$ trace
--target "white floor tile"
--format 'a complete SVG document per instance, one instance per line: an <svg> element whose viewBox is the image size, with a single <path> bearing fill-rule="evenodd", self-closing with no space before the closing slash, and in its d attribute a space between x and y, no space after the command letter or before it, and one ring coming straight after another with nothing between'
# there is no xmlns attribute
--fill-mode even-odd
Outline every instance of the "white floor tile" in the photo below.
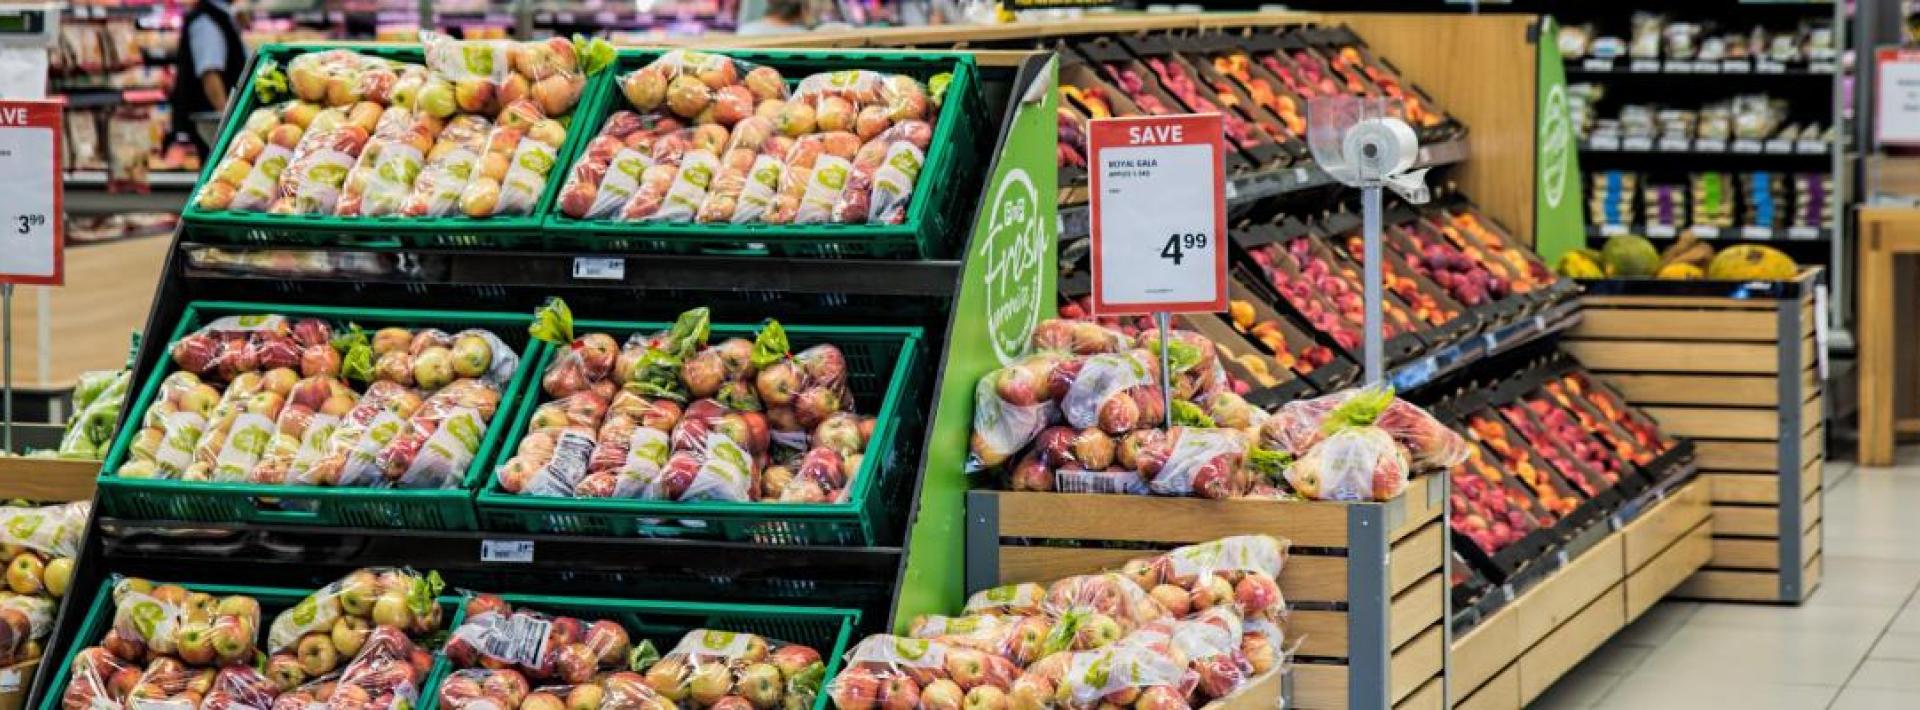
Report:
<svg viewBox="0 0 1920 710"><path fill-rule="evenodd" d="M1899 660L1868 658L1859 668L1845 687L1890 690L1901 690L1913 693L1916 700L1920 700L1920 661Z"/></svg>
<svg viewBox="0 0 1920 710"><path fill-rule="evenodd" d="M1578 668L1565 675L1528 707L1538 710L1584 710L1596 707L1601 700L1624 676L1620 674L1597 672L1583 672Z"/></svg>
<svg viewBox="0 0 1920 710"><path fill-rule="evenodd" d="M1876 641L1878 631L1738 629L1687 625L1654 650L1634 673L1635 677L1676 678L1724 683L1750 682L1757 678L1773 682L1840 686Z"/></svg>
<svg viewBox="0 0 1920 710"><path fill-rule="evenodd" d="M1878 641L1869 654L1870 658L1920 661L1920 633L1911 632L1889 631Z"/></svg>
<svg viewBox="0 0 1920 710"><path fill-rule="evenodd" d="M1705 605L1697 602L1681 601L1663 601L1654 606L1615 636L1611 643L1623 645L1656 646L1672 636L1693 615Z"/></svg>
<svg viewBox="0 0 1920 710"><path fill-rule="evenodd" d="M1893 603L1862 605L1840 605L1816 593L1815 599L1800 607L1747 604L1704 604L1685 622L1688 627L1714 627L1759 630L1794 631L1866 631L1877 632L1885 628L1899 613L1899 607Z"/></svg>
<svg viewBox="0 0 1920 710"><path fill-rule="evenodd" d="M1920 694L1910 691L1902 691L1853 687L1848 687L1843 690L1831 706L1831 710L1913 710L1920 705Z"/></svg>
<svg viewBox="0 0 1920 710"><path fill-rule="evenodd" d="M1743 682L1647 676L1641 672L1626 677L1603 698L1597 707L1606 710L1699 710L1715 708L1737 708L1741 710L1823 710L1839 692L1839 686L1782 685L1758 681L1764 676L1755 673Z"/></svg>

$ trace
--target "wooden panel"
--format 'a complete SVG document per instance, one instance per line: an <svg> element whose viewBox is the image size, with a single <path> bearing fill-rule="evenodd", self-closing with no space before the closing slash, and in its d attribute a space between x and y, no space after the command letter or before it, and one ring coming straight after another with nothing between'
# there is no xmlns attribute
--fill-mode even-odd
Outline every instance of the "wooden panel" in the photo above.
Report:
<svg viewBox="0 0 1920 710"><path fill-rule="evenodd" d="M1803 565L1821 552L1823 548L1823 526L1817 525L1806 532L1801 542L1801 555Z"/></svg>
<svg viewBox="0 0 1920 710"><path fill-rule="evenodd" d="M1769 301L1699 296L1605 296L1584 295L1582 299L1584 308L1630 307L1679 308L1699 308L1741 310L1760 310L1771 311L1777 306Z"/></svg>
<svg viewBox="0 0 1920 710"><path fill-rule="evenodd" d="M1513 603L1519 612L1520 639L1523 647L1531 646L1570 618L1603 591L1619 582L1623 575L1620 537L1612 534Z"/></svg>
<svg viewBox="0 0 1920 710"><path fill-rule="evenodd" d="M1803 461L1824 460L1825 448L1825 428L1823 419L1820 426L1803 434L1800 449L1800 456Z"/></svg>
<svg viewBox="0 0 1920 710"><path fill-rule="evenodd" d="M1803 599L1819 586L1821 578L1823 555L1816 554L1814 558L1808 563L1803 572Z"/></svg>
<svg viewBox="0 0 1920 710"><path fill-rule="evenodd" d="M1416 691L1394 705L1394 710L1444 710L1444 695L1443 680L1438 677L1430 679Z"/></svg>
<svg viewBox="0 0 1920 710"><path fill-rule="evenodd" d="M1464 635L1456 637L1451 656L1454 691L1455 696L1463 696L1485 683L1489 683L1519 655L1521 648L1519 636L1518 614L1509 605L1483 620Z"/></svg>
<svg viewBox="0 0 1920 710"><path fill-rule="evenodd" d="M1773 311L1706 309L1685 310L1668 308L1592 308L1583 310L1581 321L1570 335L1575 338L1667 340L1696 341L1743 341L1774 342L1778 340L1778 318Z"/></svg>
<svg viewBox="0 0 1920 710"><path fill-rule="evenodd" d="M1001 546L999 583L1047 580L1117 568L1128 560L1153 554L1145 550L1108 550L1102 549ZM1278 581L1285 597L1291 601L1344 602L1347 598L1347 567L1345 558L1296 554L1288 557Z"/></svg>
<svg viewBox="0 0 1920 710"><path fill-rule="evenodd" d="M1088 494L1003 492L996 495L999 500L1000 529L1002 537L1034 537L1068 539L1193 543L1257 531L1286 538L1296 546L1346 548L1348 505L1319 502L1281 502L1245 499L1217 500Z"/></svg>
<svg viewBox="0 0 1920 710"><path fill-rule="evenodd" d="M1343 665L1321 664L1300 664L1294 666L1294 704L1303 710L1343 709L1348 707L1348 668Z"/></svg>
<svg viewBox="0 0 1920 710"><path fill-rule="evenodd" d="M1778 400L1778 383L1776 377L1766 376L1630 374L1617 373L1606 377L1607 381L1619 389L1627 400L1637 405L1652 404L1688 404L1772 407Z"/></svg>
<svg viewBox="0 0 1920 710"><path fill-rule="evenodd" d="M1691 598L1736 601L1799 601L1779 599L1779 584L1778 573L1773 571L1743 571L1703 569L1674 591L1675 596ZM1817 554L1803 569L1803 596L1816 587L1819 581L1821 557Z"/></svg>
<svg viewBox="0 0 1920 710"><path fill-rule="evenodd" d="M1800 522L1803 531L1811 528L1821 520L1823 513L1820 496L1814 494L1802 502L1802 506Z"/></svg>
<svg viewBox="0 0 1920 710"><path fill-rule="evenodd" d="M1429 521L1437 521L1441 515L1444 500L1437 498L1440 488L1436 483L1437 476L1429 475L1413 479L1404 493L1389 503L1388 520L1396 526L1388 533L1388 539L1397 543L1407 537L1425 529Z"/></svg>
<svg viewBox="0 0 1920 710"><path fill-rule="evenodd" d="M1777 438L1779 431L1779 415L1775 409L1723 409L1667 406L1647 406L1642 409L1659 423L1661 430L1668 435L1708 439L1722 439L1769 440Z"/></svg>
<svg viewBox="0 0 1920 710"><path fill-rule="evenodd" d="M1776 570L1779 566L1779 545L1777 539L1743 538L1716 538L1713 543L1712 548L1711 567L1718 569Z"/></svg>
<svg viewBox="0 0 1920 710"><path fill-rule="evenodd" d="M1711 536L1711 523L1702 523L1644 567L1630 575L1625 582L1625 610L1627 622L1636 619L1703 566L1712 555L1715 541Z"/></svg>
<svg viewBox="0 0 1920 710"><path fill-rule="evenodd" d="M1272 710L1281 705L1286 676L1279 670L1272 670L1265 674L1252 679L1249 683L1234 691L1227 696L1206 704L1201 710Z"/></svg>
<svg viewBox="0 0 1920 710"><path fill-rule="evenodd" d="M63 287L21 286L16 292L13 327L16 387L25 390L65 390L74 386L80 373L91 370L114 370L124 366L131 332L144 328L171 239L155 237L92 245L66 250ZM50 318L43 324L39 315L42 306Z"/></svg>
<svg viewBox="0 0 1920 710"><path fill-rule="evenodd" d="M1718 536L1749 536L1772 537L1777 536L1779 523L1777 509L1772 507L1759 507L1727 506L1715 505L1713 519L1714 532Z"/></svg>
<svg viewBox="0 0 1920 710"><path fill-rule="evenodd" d="M1346 658L1349 654L1348 613L1336 611L1293 610L1282 621L1285 637L1290 640L1299 639L1300 647L1295 651L1298 655L1320 658Z"/></svg>
<svg viewBox="0 0 1920 710"><path fill-rule="evenodd" d="M1624 569L1630 571L1639 569L1711 515L1707 483L1696 480L1685 485L1651 510L1644 513L1622 531Z"/></svg>
<svg viewBox="0 0 1920 710"><path fill-rule="evenodd" d="M1443 611L1445 587L1442 575L1435 573L1392 600L1389 613L1389 642L1391 647L1398 648L1426 628L1440 621Z"/></svg>
<svg viewBox="0 0 1920 710"><path fill-rule="evenodd" d="M1779 450L1777 442L1753 442L1710 440L1696 440L1696 462L1701 470L1730 470L1776 472Z"/></svg>
<svg viewBox="0 0 1920 710"><path fill-rule="evenodd" d="M1389 702L1399 702L1441 671L1445 652L1443 629L1436 625L1430 627L1396 651L1389 660Z"/></svg>
<svg viewBox="0 0 1920 710"><path fill-rule="evenodd" d="M1777 350L1772 345L1611 341L1596 341L1568 341L1565 348L1584 364L1595 370L1610 370L1652 372L1745 373L1771 374L1777 371Z"/></svg>
<svg viewBox="0 0 1920 710"><path fill-rule="evenodd" d="M1619 585L1610 588L1589 606L1560 626L1521 656L1518 662L1521 700L1530 703L1567 671L1601 645L1605 640L1624 626L1624 593Z"/></svg>
<svg viewBox="0 0 1920 710"><path fill-rule="evenodd" d="M1519 683L1519 672L1517 667L1508 667L1506 670L1495 676L1491 680L1456 704L1457 710L1518 710L1521 706Z"/></svg>
<svg viewBox="0 0 1920 710"><path fill-rule="evenodd" d="M1418 85L1464 125L1473 127L1473 159L1454 167L1448 176L1490 216L1506 226L1521 243L1531 244L1536 230L1534 165L1535 161L1536 65L1535 46L1526 40L1534 17L1515 14L1467 15L1457 14L1373 13L1349 14L1331 13L1322 16L1329 24L1348 23L1378 55L1390 59L1410 83ZM1435 36L1448 37L1448 42L1434 42Z"/></svg>
<svg viewBox="0 0 1920 710"><path fill-rule="evenodd" d="M0 456L0 489L9 498L46 503L91 500L102 463L98 461L33 458L14 456Z"/></svg>
<svg viewBox="0 0 1920 710"><path fill-rule="evenodd" d="M1389 579L1391 592L1396 594L1440 568L1443 562L1443 547L1446 537L1443 525L1436 520L1419 533L1403 539L1393 545L1389 562Z"/></svg>
<svg viewBox="0 0 1920 710"><path fill-rule="evenodd" d="M1712 501L1716 503L1769 504L1777 502L1779 493L1779 479L1774 475L1754 474L1706 473L1702 475L1712 488Z"/></svg>
<svg viewBox="0 0 1920 710"><path fill-rule="evenodd" d="M1800 422L1802 429L1800 433L1804 437L1811 433L1819 431L1823 423L1824 401L1824 395L1813 398L1803 403Z"/></svg>

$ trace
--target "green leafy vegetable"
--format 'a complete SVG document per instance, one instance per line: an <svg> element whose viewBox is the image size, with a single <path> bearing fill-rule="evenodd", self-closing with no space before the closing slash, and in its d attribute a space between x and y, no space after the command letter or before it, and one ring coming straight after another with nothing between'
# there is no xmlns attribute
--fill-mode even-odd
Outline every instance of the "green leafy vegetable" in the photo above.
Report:
<svg viewBox="0 0 1920 710"><path fill-rule="evenodd" d="M1189 401L1176 399L1173 403L1171 420L1174 426L1182 426L1212 428L1216 426L1214 420L1198 406Z"/></svg>
<svg viewBox="0 0 1920 710"><path fill-rule="evenodd" d="M1394 398L1394 390L1390 387L1370 387L1359 391L1328 413L1322 425L1323 432L1330 434L1346 429L1371 425L1392 402Z"/></svg>
<svg viewBox="0 0 1920 710"><path fill-rule="evenodd" d="M756 369L764 369L786 358L790 351L790 342L782 326L777 320L769 319L756 336L750 360Z"/></svg>
<svg viewBox="0 0 1920 710"><path fill-rule="evenodd" d="M535 339L562 346L570 344L574 338L573 327L573 315L564 300L558 297L551 297L544 305L536 309L533 322L529 325L528 332Z"/></svg>

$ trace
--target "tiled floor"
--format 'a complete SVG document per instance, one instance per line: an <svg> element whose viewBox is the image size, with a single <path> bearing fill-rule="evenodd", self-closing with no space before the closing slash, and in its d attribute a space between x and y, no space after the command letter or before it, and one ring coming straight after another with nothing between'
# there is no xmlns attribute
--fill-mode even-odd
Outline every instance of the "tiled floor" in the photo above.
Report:
<svg viewBox="0 0 1920 710"><path fill-rule="evenodd" d="M1855 470L1851 464L1829 464L1826 475L1823 582L1803 607L1665 602L1653 609L1568 674L1532 707L1650 710L1724 707L1745 710L1920 710L1920 448L1901 450L1902 467Z"/></svg>

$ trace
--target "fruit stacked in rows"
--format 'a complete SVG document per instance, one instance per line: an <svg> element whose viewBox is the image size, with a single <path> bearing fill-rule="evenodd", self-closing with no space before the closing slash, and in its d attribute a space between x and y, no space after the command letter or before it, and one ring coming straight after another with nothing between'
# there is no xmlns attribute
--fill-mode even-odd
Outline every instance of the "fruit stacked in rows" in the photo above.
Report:
<svg viewBox="0 0 1920 710"><path fill-rule="evenodd" d="M1364 284L1358 267L1335 260L1333 254L1312 238L1298 237L1286 243L1285 252L1303 277L1311 281L1315 288L1335 307L1351 326L1365 326ZM1390 338L1415 331L1416 324L1404 305L1390 293L1382 297L1383 337Z"/></svg>
<svg viewBox="0 0 1920 710"><path fill-rule="evenodd" d="M1416 323L1431 327L1445 326L1461 316L1460 306L1443 292L1431 291L1408 271L1404 263L1394 260L1390 254L1383 254L1384 264L1382 278L1386 291L1391 293L1407 306L1411 318ZM1365 238L1354 232L1338 239L1347 257L1363 268L1365 264Z"/></svg>
<svg viewBox="0 0 1920 710"><path fill-rule="evenodd" d="M446 653L457 669L439 686L438 704L451 710L553 710L588 708L662 710L685 707L731 710L803 710L810 707L823 681L825 666L818 651L809 647L772 641L754 634L705 629L690 630L663 658L649 639L633 645L626 629L611 621L586 622L570 617L548 617L524 610L511 610L496 598L481 596L468 602L468 619L450 640ZM545 658L532 659L544 648Z"/></svg>
<svg viewBox="0 0 1920 710"><path fill-rule="evenodd" d="M1581 498L1565 487L1556 473L1566 469L1548 468L1552 465L1535 454L1491 409L1467 415L1466 422L1470 435L1495 455L1494 463L1526 484L1543 506L1558 517L1565 517L1579 507ZM1574 471L1566 471L1570 476Z"/></svg>
<svg viewBox="0 0 1920 710"><path fill-rule="evenodd" d="M1628 474L1629 465L1605 445L1595 432L1584 427L1573 412L1560 406L1538 391L1525 395L1519 404L1550 437L1563 446L1574 459L1598 475L1609 484L1616 484ZM1516 417L1516 412L1511 406L1502 411L1509 417ZM1525 425L1515 425L1525 432Z"/></svg>
<svg viewBox="0 0 1920 710"><path fill-rule="evenodd" d="M994 588L973 595L960 617L924 616L913 621L910 637L879 635L862 640L849 655L847 667L829 684L829 697L840 710L930 710L954 708L1091 708L1102 706L1151 710L1179 710L1222 698L1277 665L1284 640L1277 620L1285 608L1276 579L1284 559L1284 543L1267 536L1242 536L1181 548L1160 556L1130 561L1121 571L1064 578L1048 586L1027 583Z"/></svg>
<svg viewBox="0 0 1920 710"><path fill-rule="evenodd" d="M983 377L977 384L971 463L978 470L1006 468L1013 490L1183 495L1222 498L1248 494L1256 478L1243 464L1248 454L1250 432L1265 415L1228 390L1215 348L1207 338L1176 330L1167 344L1173 410L1168 412L1167 391L1161 388L1160 332L1149 329L1132 338L1087 321L1047 320L1037 325L1030 338L1031 354Z"/></svg>
<svg viewBox="0 0 1920 710"><path fill-rule="evenodd" d="M265 644L260 643L261 609L257 599L243 595L217 597L178 586L128 578L116 580L112 588L114 623L99 644L77 652L61 703L68 710L165 702L210 710L233 708L304 710L318 703L337 710L388 710L411 705L432 664L432 656L409 638L431 633L439 624L438 579L395 569L372 569L355 572L278 615L268 628Z"/></svg>
<svg viewBox="0 0 1920 710"><path fill-rule="evenodd" d="M1333 362L1335 355L1331 348L1314 342L1301 335L1296 335L1294 342L1289 342L1287 328L1277 320L1270 319L1262 320L1257 318L1255 306L1250 302L1236 299L1230 302L1228 312L1231 325L1236 329L1265 347L1277 364L1300 375L1305 375Z"/></svg>
<svg viewBox="0 0 1920 710"><path fill-rule="evenodd" d="M368 487L447 488L459 485L499 402L500 390L517 368L518 356L491 332L472 328L452 335L436 329L383 328L371 336L350 325L344 331L321 319L290 319L276 314L222 317L173 344L170 355L180 369L166 376L141 420L127 459L115 475L197 481ZM349 381L366 382L364 391L355 391Z"/></svg>
<svg viewBox="0 0 1920 710"><path fill-rule="evenodd" d="M903 223L928 147L947 75L936 76L928 85L905 75L851 69L803 77L790 91L785 77L773 68L705 52L674 50L619 79L621 93L630 109L612 112L574 166L558 200L561 213L576 219L746 224Z"/></svg>
<svg viewBox="0 0 1920 710"><path fill-rule="evenodd" d="M1277 86L1266 78L1264 67L1256 73L1250 56L1241 49L1216 51L1212 58L1214 70L1224 76L1232 78L1247 94L1250 100L1265 107L1283 121L1286 132L1297 140L1303 140L1306 133L1306 124L1303 104L1282 84Z"/></svg>
<svg viewBox="0 0 1920 710"><path fill-rule="evenodd" d="M1654 451L1641 448L1632 437L1594 409L1586 401L1575 396L1562 381L1547 381L1535 395L1540 397L1573 417L1581 428L1607 448L1619 463L1643 466L1651 463L1656 455Z"/></svg>
<svg viewBox="0 0 1920 710"><path fill-rule="evenodd" d="M1483 222L1476 211L1461 209L1444 215L1429 222L1455 246L1474 258L1494 275L1506 280L1512 293L1529 293L1544 289L1558 279L1537 257L1523 247L1514 244Z"/></svg>
<svg viewBox="0 0 1920 710"><path fill-rule="evenodd" d="M81 501L45 506L9 505L0 508L0 558L5 560L4 584L0 584L0 667L39 658L42 650L42 642L51 630L59 599L63 598L69 589L81 540L87 525L90 502Z"/></svg>
<svg viewBox="0 0 1920 710"><path fill-rule="evenodd" d="M1672 448L1673 442L1662 435L1655 424L1642 413L1631 408L1611 389L1593 382L1584 371L1573 371L1562 376L1557 383L1548 383L1550 392L1557 385L1570 395L1581 398L1597 412L1615 425L1632 440L1630 444L1635 453L1633 459L1638 463L1644 463Z"/></svg>
<svg viewBox="0 0 1920 710"><path fill-rule="evenodd" d="M790 355L787 335L778 322L769 321L753 341L736 337L710 346L708 309L688 310L666 332L630 335L623 346L609 333L572 334L572 316L558 300L543 310L537 336L555 343L561 350L542 377L542 389L551 400L537 406L515 454L498 472L500 484L508 492L532 495L684 501L840 502L846 500L874 431L875 419L854 414L845 355L835 346L823 343Z"/></svg>
<svg viewBox="0 0 1920 710"><path fill-rule="evenodd" d="M1392 230L1389 243L1408 267L1447 291L1454 301L1468 308L1504 298L1511 293L1507 280L1493 275L1486 267L1440 235L1428 223L1416 221Z"/></svg>
<svg viewBox="0 0 1920 710"><path fill-rule="evenodd" d="M1176 58L1155 56L1144 60L1164 88L1192 112L1199 113L1219 113L1222 117L1225 135L1234 144L1242 148L1249 148L1262 144L1261 134L1255 132L1242 117L1232 110L1223 110L1212 100L1202 93L1186 65ZM1118 65L1108 64L1107 69L1110 75L1114 74ZM1132 72L1131 67L1117 71Z"/></svg>
<svg viewBox="0 0 1920 710"><path fill-rule="evenodd" d="M1489 461L1478 446L1469 446L1467 458L1450 473L1454 491L1449 496L1453 531L1466 536L1490 556L1517 542L1536 529L1553 526L1556 516L1541 509L1530 494L1520 488L1501 470Z"/></svg>
<svg viewBox="0 0 1920 710"><path fill-rule="evenodd" d="M1392 395L1390 389L1347 389L1314 399L1289 402L1262 424L1258 445L1264 450L1284 453L1293 460L1284 470L1284 479L1292 493L1307 499L1357 501L1392 499L1404 492L1412 472L1452 468L1468 455L1466 442L1424 410Z"/></svg>
<svg viewBox="0 0 1920 710"><path fill-rule="evenodd" d="M1325 287L1334 285L1346 291L1346 284L1342 284L1325 268L1324 261L1316 272L1327 274L1322 278L1309 277L1288 251L1277 243L1249 249L1249 256L1260 268L1275 291L1317 332L1332 340L1344 350L1351 352L1360 346L1360 325L1354 325L1330 299L1331 292Z"/></svg>
<svg viewBox="0 0 1920 710"><path fill-rule="evenodd" d="M464 41L434 34L425 41L425 64L403 63L340 49L300 54L283 68L269 65L254 80L260 104L235 132L212 176L195 197L199 209L310 215L439 217L457 214L477 218L504 214L529 215L542 193L587 78L611 62L613 49L603 41L552 39L538 42ZM273 103L289 93L293 100Z"/></svg>
<svg viewBox="0 0 1920 710"><path fill-rule="evenodd" d="M1572 443L1560 437L1560 431L1551 431L1535 419L1526 405L1516 403L1496 407L1502 417L1525 442L1546 461L1547 465L1558 471L1590 498L1598 497L1615 483L1601 472L1593 469L1571 449L1564 444Z"/></svg>

